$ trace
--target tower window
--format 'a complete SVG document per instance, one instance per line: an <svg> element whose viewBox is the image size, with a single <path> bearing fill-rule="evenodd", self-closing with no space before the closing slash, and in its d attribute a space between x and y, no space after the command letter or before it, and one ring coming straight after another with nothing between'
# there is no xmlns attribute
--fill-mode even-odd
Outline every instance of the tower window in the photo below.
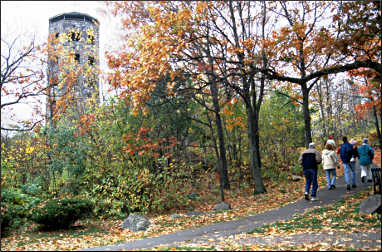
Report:
<svg viewBox="0 0 382 252"><path fill-rule="evenodd" d="M79 62L80 60L80 54L77 54L76 52L75 57L75 61Z"/></svg>
<svg viewBox="0 0 382 252"><path fill-rule="evenodd" d="M88 64L90 65L94 65L95 64L95 60L94 57L90 56L88 58Z"/></svg>
<svg viewBox="0 0 382 252"><path fill-rule="evenodd" d="M96 44L95 43L94 35L90 34L88 34L88 43L92 44Z"/></svg>
<svg viewBox="0 0 382 252"><path fill-rule="evenodd" d="M80 34L78 31L77 33L72 31L71 33L70 31L70 37L72 41L79 41L80 39Z"/></svg>

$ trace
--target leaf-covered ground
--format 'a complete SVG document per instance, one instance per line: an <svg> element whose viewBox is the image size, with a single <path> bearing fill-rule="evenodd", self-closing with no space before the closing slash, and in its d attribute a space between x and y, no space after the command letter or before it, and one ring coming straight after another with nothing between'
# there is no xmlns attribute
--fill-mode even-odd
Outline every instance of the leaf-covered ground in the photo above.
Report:
<svg viewBox="0 0 382 252"><path fill-rule="evenodd" d="M75 229L52 232L43 232L37 231L36 226L32 225L8 237L2 238L1 250L73 250L122 243L144 238L157 236L213 223L237 219L248 216L257 214L300 200L303 195L304 181L293 182L289 179L275 184L266 181L267 193L253 196L251 187L245 186L232 185L233 190L226 192L226 201L231 204L232 210L206 215L195 216L191 217L184 215L185 211L175 211L183 217L176 219L171 219L170 214L149 216L152 223L148 230L135 233L121 228L122 220L89 220L77 222ZM375 215L360 217L357 213L357 209L361 200L366 197L369 192L365 192L359 195L355 195L332 206L311 210L291 220L264 227L249 234L243 234L201 244L185 244L175 247L159 247L158 250L213 250L280 250L287 249L301 250L352 249L351 245L338 244L334 245L326 242L292 243L285 242L265 244L258 242L254 244L252 239L270 236L276 234L280 236L287 236L312 232L330 235L331 232L339 237L346 237L346 233L357 232L372 232L381 230L381 223ZM196 203L195 211L212 211L213 206L218 202L219 196L218 187L211 190L202 190L198 191L201 197ZM326 179L322 174L319 179L320 188L326 188ZM305 224L311 222L318 223L312 227ZM374 247L365 247L366 250L374 250Z"/></svg>
<svg viewBox="0 0 382 252"><path fill-rule="evenodd" d="M359 211L359 206L362 200L368 196L371 191L366 191L349 196L345 199L331 205L308 210L303 213L289 220L276 222L270 225L265 225L250 232L226 237L221 237L217 239L201 240L190 242L177 243L170 246L162 246L154 248L154 250L368 250L379 251L381 247L381 220L378 214L360 216Z"/></svg>
<svg viewBox="0 0 382 252"><path fill-rule="evenodd" d="M304 181L293 182L288 188L283 183L277 186L268 184L267 187L268 193L255 196L252 195L252 188L246 187L230 191L226 191L226 201L231 204L232 210L218 213L211 215L187 216L184 214L187 210L175 211L183 217L176 219L170 219L171 213L164 215L149 216L152 224L148 230L134 233L127 230L122 229L122 220L94 220L94 219L78 222L75 229L70 231L42 232L36 231L36 226L32 225L25 230L2 239L2 250L69 250L114 244L149 237L157 236L213 223L231 220L260 213L302 199ZM194 211L212 211L213 206L218 202L219 196L218 189L211 191L198 192L201 196L197 202L198 206L194 208Z"/></svg>

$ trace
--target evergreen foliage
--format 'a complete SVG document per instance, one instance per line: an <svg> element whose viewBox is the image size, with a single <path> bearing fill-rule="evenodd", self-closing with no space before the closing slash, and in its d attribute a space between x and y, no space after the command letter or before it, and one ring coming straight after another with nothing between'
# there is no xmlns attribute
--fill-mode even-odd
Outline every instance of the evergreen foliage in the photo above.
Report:
<svg viewBox="0 0 382 252"><path fill-rule="evenodd" d="M87 200L76 198L78 199L65 198L67 199L52 199L47 201L42 204L37 208L33 210L31 217L32 220L41 225L43 229L52 230L67 229L79 219L89 216L91 213L93 208L91 202Z"/></svg>

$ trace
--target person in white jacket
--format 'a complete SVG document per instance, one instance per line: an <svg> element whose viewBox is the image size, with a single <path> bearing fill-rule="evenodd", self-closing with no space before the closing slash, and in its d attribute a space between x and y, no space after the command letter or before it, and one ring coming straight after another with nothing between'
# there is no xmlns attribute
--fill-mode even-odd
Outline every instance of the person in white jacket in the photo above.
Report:
<svg viewBox="0 0 382 252"><path fill-rule="evenodd" d="M334 151L335 147L331 144L327 143L322 153L323 166L324 172L325 170L327 181L329 191L330 190L335 189L336 175L336 168L340 168L338 158L336 152Z"/></svg>

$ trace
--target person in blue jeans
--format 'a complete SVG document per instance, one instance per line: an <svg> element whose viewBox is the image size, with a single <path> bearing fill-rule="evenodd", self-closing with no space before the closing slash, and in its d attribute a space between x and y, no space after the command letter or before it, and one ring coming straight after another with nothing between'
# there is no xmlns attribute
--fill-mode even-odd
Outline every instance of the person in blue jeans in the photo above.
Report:
<svg viewBox="0 0 382 252"><path fill-rule="evenodd" d="M355 169L352 169L350 162L351 159L353 154L353 145L349 143L347 138L345 135L343 138L343 142L344 142L340 147L338 152L340 153L340 157L342 161L344 168L345 181L347 185L346 191L350 191L350 170L352 173L352 187L356 189L356 173Z"/></svg>
<svg viewBox="0 0 382 252"><path fill-rule="evenodd" d="M314 201L318 200L317 193L318 186L317 177L318 164L320 164L322 160L322 158L320 152L315 149L315 143L313 142L309 144L309 148L307 149L301 153L298 161L300 165L302 165L306 181L304 194L306 200L309 200L309 196L310 188L312 184L311 200Z"/></svg>
<svg viewBox="0 0 382 252"><path fill-rule="evenodd" d="M359 157L357 149L357 141L356 141L353 139L350 140L350 145L351 143L353 147L352 152L352 156L350 160L350 166L352 173L353 176L356 177L356 170L358 166L357 159L359 159ZM355 185L355 184L356 183L352 184Z"/></svg>
<svg viewBox="0 0 382 252"><path fill-rule="evenodd" d="M338 158L336 153L334 150L335 147L331 144L327 143L324 150L322 152L322 156L323 168L326 174L328 189L329 190L335 189L336 175L336 170L339 166Z"/></svg>

